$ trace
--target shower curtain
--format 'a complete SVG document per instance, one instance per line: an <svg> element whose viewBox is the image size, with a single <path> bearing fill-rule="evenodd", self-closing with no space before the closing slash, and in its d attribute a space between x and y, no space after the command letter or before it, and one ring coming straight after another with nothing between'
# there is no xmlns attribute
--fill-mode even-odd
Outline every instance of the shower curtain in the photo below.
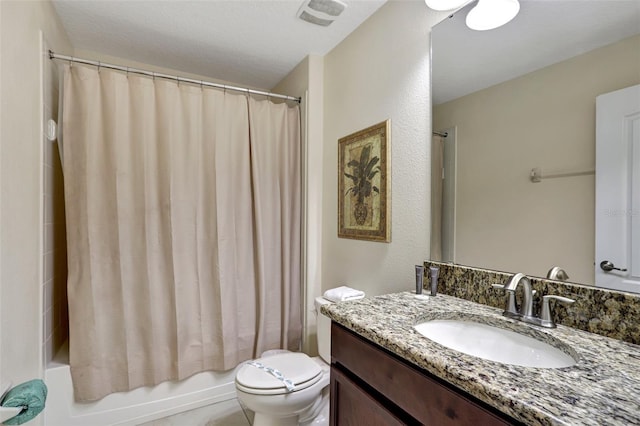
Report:
<svg viewBox="0 0 640 426"><path fill-rule="evenodd" d="M301 336L300 287L300 108L172 81L74 65L64 65L63 150L69 269L68 284L71 370L76 401L96 400L110 393L182 379L204 370L227 370L274 347L298 350Z"/></svg>
<svg viewBox="0 0 640 426"><path fill-rule="evenodd" d="M430 259L435 260L442 260L442 223L443 191L443 177L444 155L444 138L435 134L432 137L431 160L431 232L430 255Z"/></svg>

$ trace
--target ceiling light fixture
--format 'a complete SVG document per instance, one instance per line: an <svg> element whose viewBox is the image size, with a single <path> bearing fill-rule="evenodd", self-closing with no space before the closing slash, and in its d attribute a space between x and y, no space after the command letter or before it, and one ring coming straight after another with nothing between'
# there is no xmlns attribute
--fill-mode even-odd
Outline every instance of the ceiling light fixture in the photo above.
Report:
<svg viewBox="0 0 640 426"><path fill-rule="evenodd" d="M520 5L518 0L478 0L476 4L467 15L466 19L466 23L469 28L480 31L495 29L511 21L518 13L520 9ZM473 2L469 0L425 0L426 5L433 10L442 11L457 9L464 5Z"/></svg>
<svg viewBox="0 0 640 426"><path fill-rule="evenodd" d="M466 25L470 28L474 30L482 31L494 29L506 24L510 21L518 14L520 7L518 0L479 0L477 5L467 14L466 21Z"/></svg>
<svg viewBox="0 0 640 426"><path fill-rule="evenodd" d="M456 9L460 7L470 0L425 0L426 5L430 8L434 10L440 11L444 11Z"/></svg>

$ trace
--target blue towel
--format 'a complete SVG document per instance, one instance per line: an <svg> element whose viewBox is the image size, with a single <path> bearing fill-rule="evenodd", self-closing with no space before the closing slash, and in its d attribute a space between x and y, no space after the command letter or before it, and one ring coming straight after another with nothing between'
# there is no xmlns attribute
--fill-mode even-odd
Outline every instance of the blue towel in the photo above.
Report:
<svg viewBox="0 0 640 426"><path fill-rule="evenodd" d="M44 409L47 392L47 388L44 382L39 379L35 379L21 384L11 389L3 399L0 405L6 407L22 407L22 411L15 416L5 421L3 424L8 425L20 425L34 418Z"/></svg>

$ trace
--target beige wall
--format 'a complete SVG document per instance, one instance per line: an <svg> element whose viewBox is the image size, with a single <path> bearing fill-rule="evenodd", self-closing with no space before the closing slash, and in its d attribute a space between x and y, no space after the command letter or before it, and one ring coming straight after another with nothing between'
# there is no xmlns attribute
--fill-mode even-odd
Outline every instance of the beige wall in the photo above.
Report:
<svg viewBox="0 0 640 426"><path fill-rule="evenodd" d="M274 92L304 98L301 105L302 129L304 137L303 164L305 172L303 208L304 212L303 227L304 231L303 266L303 271L305 286L303 293L304 315L304 327L303 350L307 353L313 354L317 353L316 336L316 316L314 304L315 297L321 294L322 212L322 187L323 165L317 159L322 158L323 140L323 73L324 69L323 56L311 55L306 58L279 83L271 90Z"/></svg>
<svg viewBox="0 0 640 426"><path fill-rule="evenodd" d="M543 276L553 266L561 266L567 270L572 281L594 284L595 176L585 176L544 180L534 184L528 179L531 169L538 166L546 173L593 170L595 166L595 99L597 95L640 83L640 35L443 104L434 109L434 126L436 130L457 126L457 179L456 263Z"/></svg>
<svg viewBox="0 0 640 426"><path fill-rule="evenodd" d="M429 118L430 110L429 87L429 34L431 25L443 18L441 14L432 14L422 1L389 1L325 57L324 118L322 254L322 290L345 284L362 290L371 295L414 288L414 265L428 258L430 232L429 225L430 194L428 173L430 137ZM337 238L337 140L342 137L387 119L391 120L391 156L392 242L388 244Z"/></svg>
<svg viewBox="0 0 640 426"><path fill-rule="evenodd" d="M10 380L16 383L42 375L43 283L42 247L43 231L43 197L44 193L42 128L44 91L41 66L45 60L41 44L41 31L51 47L64 53L71 53L71 46L50 2L28 1L0 1L0 56L2 60L0 67L1 112L0 121L0 330L0 376L3 381Z"/></svg>

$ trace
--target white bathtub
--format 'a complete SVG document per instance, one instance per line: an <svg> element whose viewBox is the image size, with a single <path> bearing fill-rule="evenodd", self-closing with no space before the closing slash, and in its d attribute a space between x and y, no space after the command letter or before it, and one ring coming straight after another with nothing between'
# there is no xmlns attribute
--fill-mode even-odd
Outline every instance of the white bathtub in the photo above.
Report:
<svg viewBox="0 0 640 426"><path fill-rule="evenodd" d="M236 398L234 381L235 369L225 373L206 372L200 373L180 382L165 382L153 387L145 387L126 392L111 394L98 401L87 403L76 403L73 397L73 390L68 359L68 347L64 346L58 353L52 362L46 367L44 380L48 388L46 407L43 413L45 426L82 426L135 425L196 408Z"/></svg>

